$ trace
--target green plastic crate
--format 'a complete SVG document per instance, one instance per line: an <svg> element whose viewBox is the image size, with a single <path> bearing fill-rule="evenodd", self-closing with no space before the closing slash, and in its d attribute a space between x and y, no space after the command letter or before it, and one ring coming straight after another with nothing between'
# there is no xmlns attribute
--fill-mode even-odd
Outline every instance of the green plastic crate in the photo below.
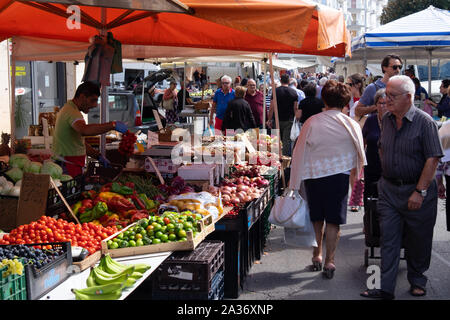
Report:
<svg viewBox="0 0 450 320"><path fill-rule="evenodd" d="M4 278L3 273L7 267L5 267L0 269L0 300L27 300L26 278L25 271L24 267L22 275L12 274ZM22 259L19 260L23 263Z"/></svg>

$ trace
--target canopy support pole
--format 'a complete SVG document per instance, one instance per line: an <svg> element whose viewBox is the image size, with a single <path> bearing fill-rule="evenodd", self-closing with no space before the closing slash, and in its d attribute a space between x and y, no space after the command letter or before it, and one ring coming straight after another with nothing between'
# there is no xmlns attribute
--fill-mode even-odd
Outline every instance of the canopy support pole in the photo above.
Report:
<svg viewBox="0 0 450 320"><path fill-rule="evenodd" d="M281 161L282 161L282 157L281 138L279 120L278 109L276 93L276 85L274 80L274 76L272 58L273 53L270 53L269 57L270 67L270 73L272 88L272 93L274 105L275 121L275 127L278 140L278 150ZM281 169L281 175L283 184L283 188L286 188L286 183L283 169Z"/></svg>
<svg viewBox="0 0 450 320"><path fill-rule="evenodd" d="M16 129L15 124L15 103L16 97L15 93L16 81L16 69L15 48L14 43L16 38L12 37L10 41L7 42L11 44L11 52L10 59L8 59L8 64L10 64L10 68L7 69L10 75L10 92L11 96L10 111L10 126L11 138L10 136L11 149L14 154L15 146L15 139L16 141L15 133ZM8 52L9 54L9 47Z"/></svg>
<svg viewBox="0 0 450 320"><path fill-rule="evenodd" d="M107 122L108 104L108 94L106 85L102 84L101 85L101 98L100 119L100 123L102 124ZM103 157L106 157L106 134L101 134L100 139L99 151ZM106 24L106 8L101 8L101 22L103 26L107 25ZM106 37L106 31L105 27L103 27L100 31L101 35Z"/></svg>
<svg viewBox="0 0 450 320"><path fill-rule="evenodd" d="M266 60L264 59L262 64L263 64L263 103L263 129L266 129L266 116L267 112L266 99L266 77Z"/></svg>
<svg viewBox="0 0 450 320"><path fill-rule="evenodd" d="M432 48L428 49L427 47L426 51L427 50L429 55L428 66L428 94L431 98L431 90L432 72L432 53L433 49Z"/></svg>
<svg viewBox="0 0 450 320"><path fill-rule="evenodd" d="M183 91L183 95L182 110L186 109L185 108L186 93L187 89L186 82L187 77L186 76L186 60L184 63L183 77L182 82L183 80L182 87L181 85Z"/></svg>

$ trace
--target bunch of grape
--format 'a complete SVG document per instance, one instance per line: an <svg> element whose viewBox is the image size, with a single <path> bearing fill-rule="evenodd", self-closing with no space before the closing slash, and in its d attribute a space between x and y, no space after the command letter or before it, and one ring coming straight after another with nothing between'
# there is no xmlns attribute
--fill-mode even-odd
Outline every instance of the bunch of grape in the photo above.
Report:
<svg viewBox="0 0 450 320"><path fill-rule="evenodd" d="M22 275L24 267L22 263L17 259L2 259L0 263L0 269L2 269L7 266L7 270L3 271L2 277L5 278L12 274Z"/></svg>
<svg viewBox="0 0 450 320"><path fill-rule="evenodd" d="M134 145L137 140L137 138L135 134L128 130L127 131L124 135L123 133L122 139L119 144L119 150L118 148L119 153L120 153L127 156L131 156L134 152Z"/></svg>
<svg viewBox="0 0 450 320"><path fill-rule="evenodd" d="M25 266L29 264L39 269L46 265L50 263L64 253L62 249L38 249L33 247L22 245L7 245L9 246L0 247L0 260L5 259L25 258L24 259Z"/></svg>

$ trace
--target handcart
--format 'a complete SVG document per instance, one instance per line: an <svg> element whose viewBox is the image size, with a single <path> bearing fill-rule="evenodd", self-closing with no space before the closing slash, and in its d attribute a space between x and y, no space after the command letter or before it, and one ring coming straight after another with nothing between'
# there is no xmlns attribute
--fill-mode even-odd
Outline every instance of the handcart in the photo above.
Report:
<svg viewBox="0 0 450 320"><path fill-rule="evenodd" d="M366 248L364 252L364 266L367 267L369 266L369 259L381 259L381 256L375 255L375 248L380 248L380 231L379 216L377 208L378 197L377 186L376 182L370 186L370 191L364 197L364 215L363 219L364 227L365 242ZM405 260L405 254L403 251L403 257L399 258L402 260ZM404 249L403 245L401 249Z"/></svg>

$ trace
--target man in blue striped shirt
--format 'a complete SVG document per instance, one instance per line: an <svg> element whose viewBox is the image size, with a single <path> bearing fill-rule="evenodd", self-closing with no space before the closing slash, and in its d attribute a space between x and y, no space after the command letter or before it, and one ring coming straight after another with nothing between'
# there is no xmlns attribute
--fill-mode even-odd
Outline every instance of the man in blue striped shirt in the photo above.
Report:
<svg viewBox="0 0 450 320"><path fill-rule="evenodd" d="M403 244L406 253L407 267L407 277L410 284L410 294L414 296L422 296L426 294L427 277L423 274L430 266L433 233L437 212L437 185L435 179L435 174L439 159L444 155L438 134L437 125L429 115L414 106L415 87L413 82L408 76L392 76L387 83L386 92L388 112L383 116L381 124L381 134L379 142L379 150L382 169L382 178L378 181L379 198L377 208L380 216L381 278L381 289L368 290L360 294L365 297L388 299L393 299L395 288L401 249Z"/></svg>

